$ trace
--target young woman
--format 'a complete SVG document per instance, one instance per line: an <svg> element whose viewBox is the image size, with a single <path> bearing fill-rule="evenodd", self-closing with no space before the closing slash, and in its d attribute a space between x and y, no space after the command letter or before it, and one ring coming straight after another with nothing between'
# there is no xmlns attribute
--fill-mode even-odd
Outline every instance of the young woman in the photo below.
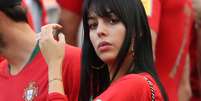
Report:
<svg viewBox="0 0 201 101"><path fill-rule="evenodd" d="M151 37L149 28L144 8L140 0L85 0L83 16L84 34L84 41L82 49L82 57L81 78L79 100L82 101L89 101L94 99L96 101L168 101L164 90L159 80L153 64L153 58L151 42ZM62 59L62 56L48 57L48 51L54 50L53 45L54 47L63 46L59 43L53 43L50 41L56 41L51 39L48 41L43 41L41 46L47 46L48 50L43 52L46 60L51 61L49 66L52 67L56 66L54 62ZM55 90L55 92L60 93L59 90Z"/></svg>

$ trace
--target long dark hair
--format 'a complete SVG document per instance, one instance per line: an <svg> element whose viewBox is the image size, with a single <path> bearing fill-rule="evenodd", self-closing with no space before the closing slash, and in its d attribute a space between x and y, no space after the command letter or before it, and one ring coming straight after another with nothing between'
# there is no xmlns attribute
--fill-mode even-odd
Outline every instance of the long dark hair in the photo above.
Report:
<svg viewBox="0 0 201 101"><path fill-rule="evenodd" d="M125 58L128 53L131 43L134 43L133 47L135 54L134 60L133 61L134 65L134 69L129 73L137 73L146 72L150 74L155 80L159 87L165 100L166 101L167 101L167 97L164 88L163 88L155 70L154 66L152 48L151 39L151 35L147 20L146 14L142 4L140 0L85 0L84 7L83 15L84 37L84 41L82 49L82 59L81 78L80 91L79 100L82 101L89 101L90 98L94 98L99 95L108 87L110 83L109 74L108 70L107 65L104 65L104 63L97 55L94 49L89 37L89 33L88 16L90 7L94 6L94 9L95 13L99 16L108 16L108 9L112 11L120 20L124 25L126 29L126 35L120 50L117 56L116 65L116 70L113 76L113 79L119 71L121 66L124 61ZM93 67L98 67L95 69L91 67Z"/></svg>
<svg viewBox="0 0 201 101"><path fill-rule="evenodd" d="M28 22L28 20L26 14L26 10L20 5L15 5L13 6L4 8L0 8L0 12L1 11L6 14L9 18L17 22Z"/></svg>

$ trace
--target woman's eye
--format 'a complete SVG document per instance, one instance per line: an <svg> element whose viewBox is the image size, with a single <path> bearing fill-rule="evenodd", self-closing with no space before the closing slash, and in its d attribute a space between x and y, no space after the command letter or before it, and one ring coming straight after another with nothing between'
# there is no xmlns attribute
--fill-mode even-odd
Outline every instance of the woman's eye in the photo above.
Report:
<svg viewBox="0 0 201 101"><path fill-rule="evenodd" d="M96 29L97 27L97 23L92 23L90 24L89 25L89 29L92 30Z"/></svg>
<svg viewBox="0 0 201 101"><path fill-rule="evenodd" d="M109 23L112 24L116 24L120 21L117 19L111 19L113 18L109 19Z"/></svg>

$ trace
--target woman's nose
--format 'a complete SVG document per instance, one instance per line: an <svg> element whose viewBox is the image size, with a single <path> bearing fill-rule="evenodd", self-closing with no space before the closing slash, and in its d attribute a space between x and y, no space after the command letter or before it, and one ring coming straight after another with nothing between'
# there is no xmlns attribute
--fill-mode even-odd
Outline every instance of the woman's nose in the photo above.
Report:
<svg viewBox="0 0 201 101"><path fill-rule="evenodd" d="M98 37L101 37L107 35L107 28L106 24L102 21L99 21L97 28L97 33Z"/></svg>

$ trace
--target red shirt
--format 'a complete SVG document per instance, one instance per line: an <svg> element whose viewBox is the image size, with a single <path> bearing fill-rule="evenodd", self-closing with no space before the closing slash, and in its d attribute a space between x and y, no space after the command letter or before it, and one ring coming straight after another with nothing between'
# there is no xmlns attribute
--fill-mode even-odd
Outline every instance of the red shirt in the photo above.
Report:
<svg viewBox="0 0 201 101"><path fill-rule="evenodd" d="M79 90L80 78L80 49L67 45L66 50L65 57L63 63L63 79L65 92L66 96L56 93L48 94L48 68L46 63L40 51L31 62L25 66L23 70L18 74L12 77L8 72L8 62L5 60L0 63L0 90L1 88L0 97L0 101L23 101L26 99L34 99L34 101L78 101ZM153 86L154 94L156 101L163 101L160 91L158 87L152 77L146 73L142 73L140 74L130 74L122 77L116 81L111 84L111 86L99 96L95 99L103 99L103 101L151 101L151 87L145 77L150 81Z"/></svg>
<svg viewBox="0 0 201 101"><path fill-rule="evenodd" d="M162 98L161 93L156 83L152 77L148 74L146 73L143 73L139 74L129 74L120 78L116 81L111 84L103 93L94 99L94 101L152 101L151 95L154 94L155 101L163 101L163 96ZM60 95L57 93L53 93L51 96L51 100L49 101L56 101L52 99L56 99L59 101L66 101L64 97L65 96ZM151 82L151 84L153 88L153 93L152 93L150 84L147 82ZM146 80L148 79L149 81ZM59 99L61 100L58 100Z"/></svg>
<svg viewBox="0 0 201 101"><path fill-rule="evenodd" d="M40 51L31 62L25 66L23 70L15 76L11 76L8 72L8 63L5 59L4 61L0 63L0 90L1 88L0 97L0 101L25 101L25 99L29 99L33 98L34 100L32 101L44 101L48 100L53 101L77 101L79 89L80 75L80 53L81 53L80 49L67 45L66 48L65 58L64 58L62 71L63 73L63 79L65 92L66 96L63 96L56 93L53 93L48 95L48 68L46 63Z"/></svg>
<svg viewBox="0 0 201 101"><path fill-rule="evenodd" d="M0 62L4 60L4 59L1 55L0 58Z"/></svg>
<svg viewBox="0 0 201 101"><path fill-rule="evenodd" d="M186 59L187 53L189 52L190 34L192 23L192 7L191 0L142 0L147 6L148 7L145 6L147 10L149 22L151 29L157 33L156 50L156 68L160 78L167 92L170 101L177 101L178 99L178 86L179 86L184 67ZM170 77L170 74L173 70L173 68L177 68L176 72L173 76L173 77L174 78Z"/></svg>
<svg viewBox="0 0 201 101"><path fill-rule="evenodd" d="M82 7L83 1L84 0L57 0L57 1L61 7L65 9L73 12L79 15L81 14Z"/></svg>
<svg viewBox="0 0 201 101"><path fill-rule="evenodd" d="M159 89L157 85L153 79L149 74L145 73L140 73L142 74L129 74L125 76L122 77L116 81L113 82L101 95L97 97L94 101L152 101L151 98L151 90L150 86L145 78L146 78L151 81L151 82L153 85L155 101L163 101L163 97L162 97Z"/></svg>

